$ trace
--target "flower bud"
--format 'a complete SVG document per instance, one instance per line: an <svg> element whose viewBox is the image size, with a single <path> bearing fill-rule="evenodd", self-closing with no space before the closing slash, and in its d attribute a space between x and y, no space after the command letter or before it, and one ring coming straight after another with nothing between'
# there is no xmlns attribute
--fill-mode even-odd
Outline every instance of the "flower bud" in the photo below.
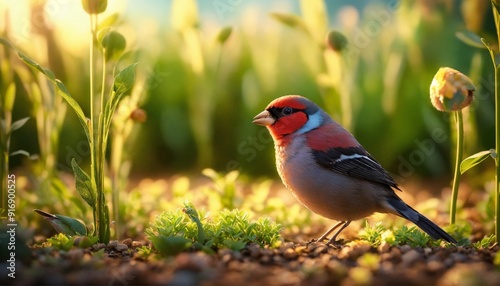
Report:
<svg viewBox="0 0 500 286"><path fill-rule="evenodd" d="M89 14L97 14L101 13L105 11L107 7L107 0L82 0L82 5L85 11Z"/></svg>
<svg viewBox="0 0 500 286"><path fill-rule="evenodd" d="M136 108L131 112L129 117L133 120L140 123L144 123L145 122L147 118L147 114L144 110L140 108Z"/></svg>
<svg viewBox="0 0 500 286"><path fill-rule="evenodd" d="M434 77L430 86L430 96L433 106L438 110L447 112L460 110L470 105L473 99L473 93L476 89L471 79L460 72L454 69L447 67L441 67Z"/></svg>
<svg viewBox="0 0 500 286"><path fill-rule="evenodd" d="M230 26L226 27L225 27L221 30L219 32L216 39L217 39L217 42L221 44L224 44L231 34L232 32L232 27L228 27Z"/></svg>
<svg viewBox="0 0 500 286"><path fill-rule="evenodd" d="M348 43L347 39L341 32L333 30L334 31L329 32L326 39L328 47L337 52L340 52L345 49Z"/></svg>

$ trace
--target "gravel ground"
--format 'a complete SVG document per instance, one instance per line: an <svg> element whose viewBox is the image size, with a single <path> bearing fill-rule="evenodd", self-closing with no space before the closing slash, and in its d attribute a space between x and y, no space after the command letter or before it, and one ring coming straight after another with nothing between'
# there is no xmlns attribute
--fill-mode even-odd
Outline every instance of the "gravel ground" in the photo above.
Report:
<svg viewBox="0 0 500 286"><path fill-rule="evenodd" d="M393 247L385 243L376 248L356 241L336 246L316 242L306 243L285 242L279 249L262 248L257 245L250 245L238 253L227 249L220 250L215 254L206 254L202 252L185 252L174 257L144 260L137 253L137 248L147 243L127 239L121 242L113 241L107 245L101 244L85 249L73 249L67 252L40 248L33 249L31 257L25 267L18 261L15 280L6 276L4 264L0 265L0 285L207 285L382 285L500 285L500 270L493 262L498 246L478 250L471 248L458 247L440 248L427 248L404 246ZM98 256L94 253L103 247L105 251Z"/></svg>

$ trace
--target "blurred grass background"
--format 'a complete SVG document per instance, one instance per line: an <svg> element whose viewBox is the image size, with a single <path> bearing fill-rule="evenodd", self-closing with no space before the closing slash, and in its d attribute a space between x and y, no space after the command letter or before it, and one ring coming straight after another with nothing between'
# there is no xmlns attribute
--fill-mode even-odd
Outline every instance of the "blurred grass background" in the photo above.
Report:
<svg viewBox="0 0 500 286"><path fill-rule="evenodd" d="M135 136L124 145L130 152L132 167L131 175L137 177L154 177L180 173L195 173L208 166L222 172L238 169L244 174L276 177L272 142L264 129L251 124L252 118L274 98L288 94L300 94L315 101L352 132L371 154L399 180L418 175L429 177L451 176L452 135L450 129L450 117L433 109L429 100L429 84L440 66L451 66L470 76L478 88L474 104L465 111L465 156L494 146L493 76L486 51L467 46L455 37L456 30L469 29L488 39L494 30L490 4L488 0L338 1L305 0L299 1L205 1L183 0L161 1L109 1L107 12L99 18L115 17L118 29L127 39L127 48L139 62L139 71L144 83L140 106L147 114L147 121L135 127ZM52 69L88 114L88 21L79 1L9 1L1 0L1 34L41 64ZM73 111L67 110L63 120L55 158L59 170L68 171L72 156L81 161L89 160L88 148ZM41 153L36 120L30 120L28 124L13 135L11 150L23 149L31 153ZM13 120L29 116L33 117L34 104L21 77L16 77L17 91ZM325 45L326 34L333 29L343 32L349 42L347 48L338 54ZM11 169L46 163L42 161L34 162L17 155L11 159ZM282 15L295 14L301 24L285 24L270 13ZM228 26L232 27L232 33L224 43L216 41L219 31ZM485 164L476 173L491 169L492 164ZM65 112L49 106L47 112Z"/></svg>

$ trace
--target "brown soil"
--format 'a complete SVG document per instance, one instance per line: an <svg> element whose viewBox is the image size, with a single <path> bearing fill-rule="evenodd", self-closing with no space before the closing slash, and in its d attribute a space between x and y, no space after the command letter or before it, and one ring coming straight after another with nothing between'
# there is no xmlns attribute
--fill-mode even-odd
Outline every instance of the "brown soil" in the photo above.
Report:
<svg viewBox="0 0 500 286"><path fill-rule="evenodd" d="M238 253L227 249L220 250L215 254L208 254L198 251L182 253L174 257L142 259L137 252L138 248L146 243L126 239L120 243L113 241L107 245L101 244L85 249L73 249L67 252L46 248L33 248L31 262L21 266L18 262L15 279L7 277L3 265L1 270L0 285L17 285L209 285L393 285L500 285L500 272L493 262L499 247L495 246L485 249L478 249L460 247L436 248L413 248L407 245L394 247L384 243L377 248L356 241L336 246L316 242L306 243L285 242L279 249L262 248L257 245L250 245ZM100 255L95 252L102 248L104 252Z"/></svg>

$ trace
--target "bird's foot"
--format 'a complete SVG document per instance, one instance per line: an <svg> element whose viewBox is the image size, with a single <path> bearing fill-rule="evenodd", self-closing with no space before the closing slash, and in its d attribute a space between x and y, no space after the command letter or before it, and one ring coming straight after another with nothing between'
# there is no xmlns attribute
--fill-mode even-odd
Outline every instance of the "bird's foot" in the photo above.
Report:
<svg viewBox="0 0 500 286"><path fill-rule="evenodd" d="M329 239L325 237L319 237L321 238L313 239L309 240L306 244L307 246L313 243L319 243L323 242L326 245L337 247L343 246L345 244L345 240L343 239L341 239L337 240L336 237L331 237L333 238Z"/></svg>
<svg viewBox="0 0 500 286"><path fill-rule="evenodd" d="M341 247L345 244L345 240L343 239L341 239L337 240L333 238L329 240L324 244L335 247Z"/></svg>

